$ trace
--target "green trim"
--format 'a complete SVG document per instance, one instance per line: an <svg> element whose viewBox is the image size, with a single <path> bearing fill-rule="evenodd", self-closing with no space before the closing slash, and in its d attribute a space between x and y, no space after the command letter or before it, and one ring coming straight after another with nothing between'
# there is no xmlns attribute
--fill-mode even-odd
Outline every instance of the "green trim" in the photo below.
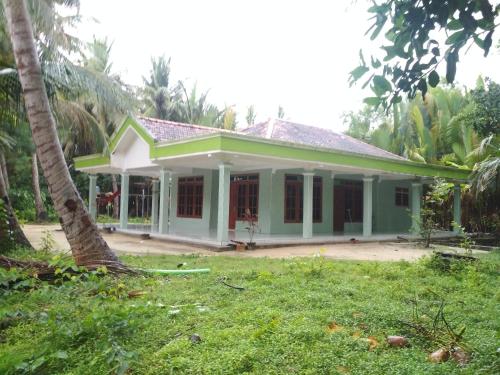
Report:
<svg viewBox="0 0 500 375"><path fill-rule="evenodd" d="M73 159L74 163L75 169L80 169L100 166L109 165L110 163L110 158L101 154L92 154L94 155L90 155L82 157L77 157Z"/></svg>
<svg viewBox="0 0 500 375"><path fill-rule="evenodd" d="M364 155L359 156L335 151L327 151L310 149L302 147L295 147L251 140L224 134L225 135L221 135L222 140L221 151L238 152L276 157L298 160L358 167L368 169L373 169L390 172L409 174L419 176L433 176L454 179L461 179L465 180L468 178L470 171L447 167L434 165L424 164L403 160L391 160L371 157Z"/></svg>
<svg viewBox="0 0 500 375"><path fill-rule="evenodd" d="M154 146L155 142L152 136L134 119L130 116L127 116L117 131L113 135L110 142L109 147L110 151L114 152L120 140L123 136L128 128L132 127L139 135L150 147L150 158L151 156L151 151Z"/></svg>
<svg viewBox="0 0 500 375"><path fill-rule="evenodd" d="M123 123L112 137L109 147L110 151L114 152L119 141L123 136L128 128L132 127L149 146L149 155L151 159L166 158L215 151L243 153L302 161L350 166L368 169L426 177L440 177L450 179L465 180L469 178L470 171L456 168L436 165L425 164L404 160L394 160L325 149L319 149L306 146L265 139L261 139L229 133L221 133L184 140L178 142L157 144L151 135L131 116L127 116ZM75 169L94 167L109 164L110 160L108 156L98 154L80 158L75 158Z"/></svg>
<svg viewBox="0 0 500 375"><path fill-rule="evenodd" d="M205 138L198 138L188 141L164 145L162 146L156 146L150 153L151 158L157 158L179 156L189 154L206 152L211 151L217 151L221 150L221 143L222 137L218 134Z"/></svg>

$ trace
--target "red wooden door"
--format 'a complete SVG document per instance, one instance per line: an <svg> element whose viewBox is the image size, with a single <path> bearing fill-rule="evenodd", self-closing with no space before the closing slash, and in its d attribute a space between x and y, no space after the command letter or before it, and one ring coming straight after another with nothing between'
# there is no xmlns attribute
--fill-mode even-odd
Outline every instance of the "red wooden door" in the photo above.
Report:
<svg viewBox="0 0 500 375"><path fill-rule="evenodd" d="M345 210L345 191L343 186L339 185L334 186L334 209L333 232L344 232Z"/></svg>
<svg viewBox="0 0 500 375"><path fill-rule="evenodd" d="M237 216L237 204L238 188L238 184L235 182L231 182L230 187L230 192L229 213L229 226L228 224L229 229L235 229L236 220Z"/></svg>

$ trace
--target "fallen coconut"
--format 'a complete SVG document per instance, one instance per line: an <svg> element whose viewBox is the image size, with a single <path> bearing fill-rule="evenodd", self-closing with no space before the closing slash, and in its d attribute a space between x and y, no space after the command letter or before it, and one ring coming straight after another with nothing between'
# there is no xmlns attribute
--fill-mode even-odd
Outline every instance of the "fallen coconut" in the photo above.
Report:
<svg viewBox="0 0 500 375"><path fill-rule="evenodd" d="M388 336L387 338L387 342L390 346L395 347L404 347L408 345L409 343L407 338L403 336Z"/></svg>
<svg viewBox="0 0 500 375"><path fill-rule="evenodd" d="M449 352L446 348L440 348L429 355L429 360L432 362L437 363L441 363L447 361L449 358L450 353Z"/></svg>

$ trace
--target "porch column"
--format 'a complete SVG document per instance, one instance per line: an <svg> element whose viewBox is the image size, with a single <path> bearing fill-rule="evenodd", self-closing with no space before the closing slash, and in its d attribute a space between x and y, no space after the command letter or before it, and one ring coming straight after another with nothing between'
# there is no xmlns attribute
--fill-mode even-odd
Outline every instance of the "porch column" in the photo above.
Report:
<svg viewBox="0 0 500 375"><path fill-rule="evenodd" d="M304 172L303 175L303 238L312 238L313 234L313 186L314 172Z"/></svg>
<svg viewBox="0 0 500 375"><path fill-rule="evenodd" d="M97 180L97 175L91 174L89 176L89 211L90 215L94 222L96 222L97 212L97 188L96 184Z"/></svg>
<svg viewBox="0 0 500 375"><path fill-rule="evenodd" d="M170 195L170 187L171 171L163 168L160 172L160 194L159 217L159 234L167 234L169 230L169 217Z"/></svg>
<svg viewBox="0 0 500 375"><path fill-rule="evenodd" d="M461 189L460 184L455 184L454 188L453 203L453 219L456 224L454 225L453 230L455 233L459 233L461 225Z"/></svg>
<svg viewBox="0 0 500 375"><path fill-rule="evenodd" d="M364 177L363 180L363 236L372 236L372 202L373 194L372 189L373 181L373 177Z"/></svg>
<svg viewBox="0 0 500 375"><path fill-rule="evenodd" d="M412 182L411 187L411 216L412 224L411 231L414 235L419 233L419 225L421 214L421 206L422 184L419 182Z"/></svg>
<svg viewBox="0 0 500 375"><path fill-rule="evenodd" d="M219 180L218 203L218 210L217 233L217 241L221 243L228 241L229 210L229 202L230 180L230 172L231 166L227 164L219 164Z"/></svg>
<svg viewBox="0 0 500 375"><path fill-rule="evenodd" d="M127 229L128 220L128 216L129 186L129 174L125 172L121 174L120 200L120 229Z"/></svg>
<svg viewBox="0 0 500 375"><path fill-rule="evenodd" d="M151 227L152 231L158 230L157 229L158 224L158 220L159 206L158 208L159 200L159 182L156 178L152 182L152 195L151 216Z"/></svg>

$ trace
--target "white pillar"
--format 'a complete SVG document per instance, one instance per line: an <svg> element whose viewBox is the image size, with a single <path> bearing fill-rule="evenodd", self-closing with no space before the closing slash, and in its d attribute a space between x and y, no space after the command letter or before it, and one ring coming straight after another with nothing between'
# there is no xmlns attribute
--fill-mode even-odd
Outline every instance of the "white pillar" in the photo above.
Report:
<svg viewBox="0 0 500 375"><path fill-rule="evenodd" d="M158 227L158 220L159 206L158 208L159 200L159 182L156 178L152 182L152 195L151 216L151 232L156 231L158 230L157 225Z"/></svg>
<svg viewBox="0 0 500 375"><path fill-rule="evenodd" d="M455 224L453 229L455 233L459 233L461 225L461 189L460 184L455 184L454 188L453 203L453 216Z"/></svg>
<svg viewBox="0 0 500 375"><path fill-rule="evenodd" d="M219 180L218 203L218 210L217 233L217 241L221 243L228 241L229 210L229 200L230 178L230 174L231 166L227 164L219 164Z"/></svg>
<svg viewBox="0 0 500 375"><path fill-rule="evenodd" d="M313 234L313 188L314 172L304 172L303 175L303 234L303 238L312 238Z"/></svg>
<svg viewBox="0 0 500 375"><path fill-rule="evenodd" d="M420 182L412 182L411 187L411 211L412 223L411 232L414 234L418 234L420 229L419 225L421 217L422 185Z"/></svg>
<svg viewBox="0 0 500 375"><path fill-rule="evenodd" d="M129 190L129 174L125 172L121 174L120 201L120 229L127 229L128 221L128 212Z"/></svg>
<svg viewBox="0 0 500 375"><path fill-rule="evenodd" d="M159 233L163 234L167 234L169 230L169 218L170 196L170 187L171 171L163 168L160 172L160 195L159 218Z"/></svg>
<svg viewBox="0 0 500 375"><path fill-rule="evenodd" d="M363 236L372 236L372 208L373 192L372 194L373 177L364 177L363 180Z"/></svg>
<svg viewBox="0 0 500 375"><path fill-rule="evenodd" d="M97 212L97 189L96 185L97 179L97 175L91 174L89 176L89 211L90 215L94 222L96 222Z"/></svg>

